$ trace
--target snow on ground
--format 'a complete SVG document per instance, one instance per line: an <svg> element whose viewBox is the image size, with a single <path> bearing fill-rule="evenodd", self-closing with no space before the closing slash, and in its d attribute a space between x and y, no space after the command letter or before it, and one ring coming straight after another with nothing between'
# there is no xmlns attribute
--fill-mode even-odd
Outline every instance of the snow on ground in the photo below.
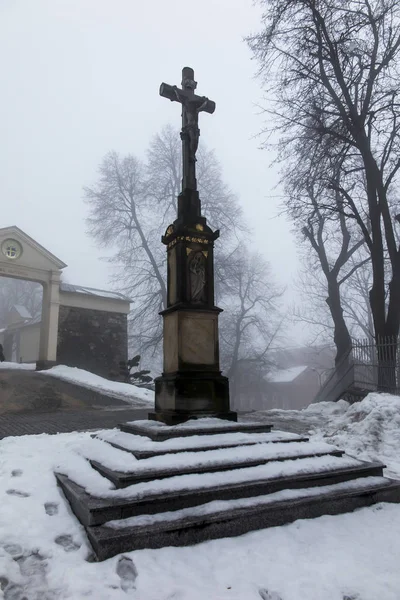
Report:
<svg viewBox="0 0 400 600"><path fill-rule="evenodd" d="M154 392L150 390L126 383L111 381L89 372L78 368L59 365L45 371L41 371L42 374L62 379L73 383L77 383L85 387L98 390L122 398L127 401L135 401L138 399L150 404L154 402Z"/></svg>
<svg viewBox="0 0 400 600"><path fill-rule="evenodd" d="M341 400L343 410L331 414L322 427L314 426L313 439L320 439L334 444L345 449L347 453L368 460L380 460L386 464L387 468L385 475L400 478L400 397L387 394L370 393L363 401L350 405ZM318 408L317 403L304 411L314 415ZM332 410L331 406L326 406L319 409L327 415L327 410ZM334 403L323 403L329 405Z"/></svg>
<svg viewBox="0 0 400 600"><path fill-rule="evenodd" d="M0 362L0 369L14 369L21 370L19 369L28 370L35 370L36 368L36 363L20 363L10 362L4 361L6 362Z"/></svg>
<svg viewBox="0 0 400 600"><path fill-rule="evenodd" d="M249 416L253 421L257 415L260 420L273 423L279 428L293 430L309 435L313 440L329 442L345 450L348 454L353 455L365 460L380 460L386 464L388 468L385 473L387 476L400 478L400 397L388 394L370 393L364 400L351 405L343 399L336 403L330 402L324 402L313 404L302 410L284 410L276 409L255 413Z"/></svg>
<svg viewBox="0 0 400 600"><path fill-rule="evenodd" d="M81 600L88 598L101 600L261 600L400 600L400 505L382 504L343 515L322 517L312 520L300 520L290 525L253 532L237 538L211 541L187 548L168 548L132 552L98 563L88 561L90 550L84 531L75 518L56 484L53 473L55 469L78 473L90 483L90 477L101 477L90 469L83 455L90 442L90 433L73 433L54 436L43 435L5 438L0 443L0 588L0 598L7 600L54 600L58 599ZM310 424L315 441L330 441L354 455L385 460L392 473L400 473L400 398L387 395L370 394L363 402L349 407L348 403L316 405L298 413L298 419ZM104 480L104 489L110 489L110 482Z"/></svg>

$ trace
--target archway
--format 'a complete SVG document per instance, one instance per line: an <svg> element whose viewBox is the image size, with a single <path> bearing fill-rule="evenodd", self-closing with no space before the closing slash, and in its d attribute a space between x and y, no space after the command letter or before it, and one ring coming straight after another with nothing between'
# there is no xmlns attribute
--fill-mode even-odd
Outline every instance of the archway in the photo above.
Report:
<svg viewBox="0 0 400 600"><path fill-rule="evenodd" d="M61 270L68 266L39 244L16 226L0 229L0 276L25 280L40 283L43 287L42 313L38 362L37 369L47 368L56 363L59 308L60 279Z"/></svg>

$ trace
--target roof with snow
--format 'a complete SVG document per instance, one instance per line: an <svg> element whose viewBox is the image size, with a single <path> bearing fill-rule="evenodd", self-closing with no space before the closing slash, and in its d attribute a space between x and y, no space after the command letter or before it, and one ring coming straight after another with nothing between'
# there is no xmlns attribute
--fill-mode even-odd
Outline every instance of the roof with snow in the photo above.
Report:
<svg viewBox="0 0 400 600"><path fill-rule="evenodd" d="M32 319L32 316L25 306L16 304L12 307L17 311L21 318L26 319Z"/></svg>
<svg viewBox="0 0 400 600"><path fill-rule="evenodd" d="M26 320L11 324L6 328L4 330L0 330L0 332L3 331L11 330L20 329L31 326L41 323L41 313L38 313L35 317L27 319L24 319Z"/></svg>
<svg viewBox="0 0 400 600"><path fill-rule="evenodd" d="M293 381L302 373L309 367L305 366L298 366L292 367L285 369L281 369L271 372L267 375L266 380L273 383L288 383Z"/></svg>
<svg viewBox="0 0 400 600"><path fill-rule="evenodd" d="M79 293L90 296L96 296L105 298L109 298L126 302L132 302L132 300L127 296L117 292L113 291L102 290L61 282L60 287L60 291L65 292L75 293Z"/></svg>

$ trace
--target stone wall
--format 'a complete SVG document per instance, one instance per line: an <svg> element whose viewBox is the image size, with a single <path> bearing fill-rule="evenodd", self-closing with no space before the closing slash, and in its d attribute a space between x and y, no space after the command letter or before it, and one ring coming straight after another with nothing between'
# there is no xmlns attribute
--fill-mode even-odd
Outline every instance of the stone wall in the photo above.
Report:
<svg viewBox="0 0 400 600"><path fill-rule="evenodd" d="M109 377L111 372L119 373L119 361L127 361L127 314L82 308L71 307L60 305L58 333L57 363L81 368L105 377Z"/></svg>

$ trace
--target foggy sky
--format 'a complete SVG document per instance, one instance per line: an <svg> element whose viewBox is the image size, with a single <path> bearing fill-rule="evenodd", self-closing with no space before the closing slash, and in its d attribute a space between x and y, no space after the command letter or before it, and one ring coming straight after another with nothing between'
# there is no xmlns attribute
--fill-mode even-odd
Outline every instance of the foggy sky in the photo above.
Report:
<svg viewBox="0 0 400 600"><path fill-rule="evenodd" d="M289 285L298 267L295 246L288 223L277 215L278 200L269 196L276 195L277 171L268 167L273 155L258 149L261 139L255 137L263 126L264 118L258 106L262 101L262 91L254 75L257 68L242 37L258 29L261 11L248 0L167 0L0 0L0 48L1 66L0 123L0 227L17 225L67 264L66 279L72 283L103 288L109 287L107 265L98 258L105 255L86 234L84 218L88 211L82 200L82 186L93 184L100 159L110 150L142 156L152 136L168 123L180 127L180 107L160 97L158 91L161 82L180 85L182 66L193 67L198 85L197 92L215 101L218 107L213 115L202 114L200 119L201 141L214 150L223 167L224 178L239 197L247 219L254 232L248 246L260 250L269 262L279 282Z"/></svg>

